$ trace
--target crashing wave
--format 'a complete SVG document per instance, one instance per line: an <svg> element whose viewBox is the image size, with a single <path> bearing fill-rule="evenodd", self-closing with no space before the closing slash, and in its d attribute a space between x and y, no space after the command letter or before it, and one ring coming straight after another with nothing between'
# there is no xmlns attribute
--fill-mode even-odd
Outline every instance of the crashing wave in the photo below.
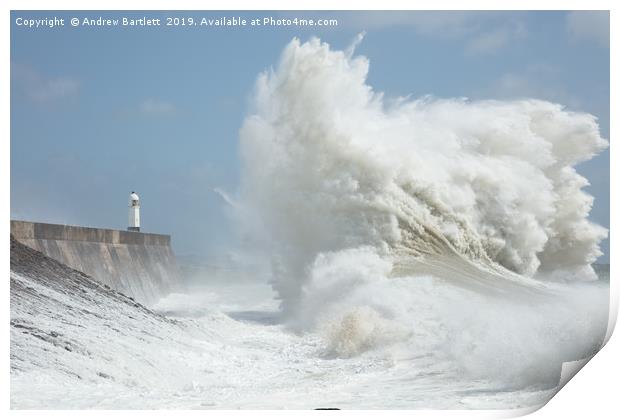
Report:
<svg viewBox="0 0 620 420"><path fill-rule="evenodd" d="M598 346L605 327L604 293L545 281L551 278L595 279L591 264L600 254L599 243L608 232L587 219L594 199L582 190L588 183L574 168L607 147L593 115L568 111L561 105L534 99L509 101L423 98L389 100L366 83L370 62L352 51L337 51L315 38L303 44L295 38L285 47L277 67L258 76L252 109L240 132L242 180L238 210L248 235L273 259L272 283L291 326L299 330L322 331L327 341L327 353L347 357L381 347L404 344L406 354L443 354L474 375L555 378L562 361L592 353ZM550 289L555 298L530 299ZM561 338L567 336L581 338L578 345ZM576 324L574 317L588 320Z"/></svg>

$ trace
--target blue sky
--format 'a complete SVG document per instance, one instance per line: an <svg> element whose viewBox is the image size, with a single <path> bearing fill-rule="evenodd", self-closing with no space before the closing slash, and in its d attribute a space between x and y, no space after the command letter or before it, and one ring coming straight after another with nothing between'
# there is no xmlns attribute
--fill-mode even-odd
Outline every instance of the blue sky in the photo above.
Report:
<svg viewBox="0 0 620 420"><path fill-rule="evenodd" d="M589 12L249 12L77 12L12 12L11 45L11 218L115 228L127 227L127 196L132 189L141 193L143 225L145 231L172 233L176 253L202 255L220 252L235 243L224 202L212 188L234 191L238 181L237 139L256 77L262 71L276 64L282 48L295 36L303 40L316 35L336 48L346 48L361 30L367 33L357 52L370 58L369 85L389 96L422 95L504 99L534 97L562 103L570 109L589 112L598 117L604 137L609 139L609 22L607 13ZM318 28L277 27L213 28L103 28L65 27L30 29L14 24L17 17L100 17L205 17L240 16L250 19L265 16L338 18L338 26ZM605 227L609 226L609 151L578 168L590 181L595 203L591 218ZM601 261L609 261L607 240Z"/></svg>

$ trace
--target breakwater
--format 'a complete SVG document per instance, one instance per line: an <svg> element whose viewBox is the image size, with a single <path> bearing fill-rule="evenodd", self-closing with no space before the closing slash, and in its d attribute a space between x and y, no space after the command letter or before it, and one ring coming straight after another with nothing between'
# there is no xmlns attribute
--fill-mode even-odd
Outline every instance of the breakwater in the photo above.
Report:
<svg viewBox="0 0 620 420"><path fill-rule="evenodd" d="M98 281L144 304L152 303L169 292L179 281L179 270L171 245L171 237L167 235L96 228L11 220L11 234L20 242L72 268L88 274Z"/></svg>

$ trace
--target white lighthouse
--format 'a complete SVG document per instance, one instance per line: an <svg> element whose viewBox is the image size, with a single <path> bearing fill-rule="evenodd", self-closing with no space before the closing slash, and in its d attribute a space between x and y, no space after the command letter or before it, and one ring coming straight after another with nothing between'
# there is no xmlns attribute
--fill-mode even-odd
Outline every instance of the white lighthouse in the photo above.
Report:
<svg viewBox="0 0 620 420"><path fill-rule="evenodd" d="M140 232L140 206L139 197L136 193L132 191L129 198L129 219L128 230L133 231Z"/></svg>

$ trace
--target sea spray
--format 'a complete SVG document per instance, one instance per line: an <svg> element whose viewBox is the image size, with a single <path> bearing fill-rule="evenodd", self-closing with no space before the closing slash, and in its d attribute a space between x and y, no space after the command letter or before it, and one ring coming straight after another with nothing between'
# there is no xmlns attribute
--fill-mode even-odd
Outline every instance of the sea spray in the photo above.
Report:
<svg viewBox="0 0 620 420"><path fill-rule="evenodd" d="M277 67L258 76L252 109L240 132L240 151L243 164L239 206L248 234L273 261L273 284L291 328L324 334L328 354L349 357L376 349L410 357L429 353L455 363L453 368L476 377L508 377L511 385L555 381L561 362L595 352L606 325L606 290L591 288L578 299L570 286L545 286L541 279L553 278L587 280L596 278L590 265L600 255L599 244L607 232L587 219L593 200L582 188L588 183L573 167L607 147L593 115L568 111L558 104L537 100L502 101L428 98L387 100L365 83L370 61L349 51L335 51L315 38L303 44L295 38L285 47ZM553 290L553 296L531 300L535 290Z"/></svg>

